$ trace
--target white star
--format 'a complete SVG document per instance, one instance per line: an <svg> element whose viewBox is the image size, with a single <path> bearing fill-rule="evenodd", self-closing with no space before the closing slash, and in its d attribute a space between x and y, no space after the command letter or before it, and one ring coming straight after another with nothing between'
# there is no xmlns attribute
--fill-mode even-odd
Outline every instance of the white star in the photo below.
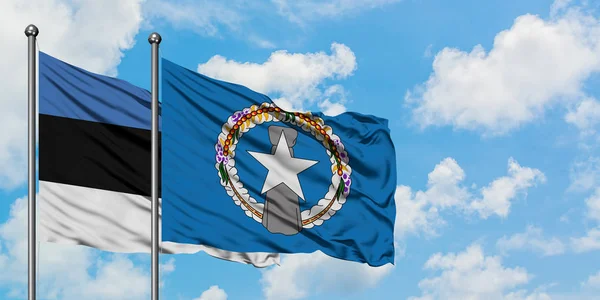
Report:
<svg viewBox="0 0 600 300"><path fill-rule="evenodd" d="M282 183L286 185L297 195L304 201L304 196L297 175L317 163L317 161L302 159L292 157L290 152L284 132L282 131L276 150L274 154L252 152L248 150L248 153L261 163L264 167L268 169L268 173L265 181L263 187L261 194L263 194Z"/></svg>

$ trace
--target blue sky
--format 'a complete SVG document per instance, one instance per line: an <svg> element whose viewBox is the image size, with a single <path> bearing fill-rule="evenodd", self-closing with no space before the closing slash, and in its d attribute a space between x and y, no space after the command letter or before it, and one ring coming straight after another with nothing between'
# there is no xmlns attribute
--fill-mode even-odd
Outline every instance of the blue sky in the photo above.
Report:
<svg viewBox="0 0 600 300"><path fill-rule="evenodd" d="M396 240L398 254L395 266L376 268L331 259L320 254L283 256L281 266L260 270L244 265L218 260L203 254L163 257L162 299L416 299L591 299L600 293L600 159L598 128L600 121L599 83L600 61L600 10L594 1L542 0L521 1L361 0L291 1L232 1L225 5L219 1L107 0L100 4L92 1L28 1L29 5L12 0L0 3L0 34L9 46L0 48L0 86L4 91L0 119L0 235L0 294L2 299L23 298L26 280L25 203L18 199L25 196L26 65L24 27L33 22L40 28L39 46L42 51L89 70L121 78L149 89L150 49L146 39L153 30L162 34L161 55L176 63L214 77L244 84L277 100L280 105L335 114L347 110L388 118L396 150L398 174ZM148 299L150 270L149 255L115 255L81 247L40 246L40 282L43 299L80 299L84 288L87 299Z"/></svg>

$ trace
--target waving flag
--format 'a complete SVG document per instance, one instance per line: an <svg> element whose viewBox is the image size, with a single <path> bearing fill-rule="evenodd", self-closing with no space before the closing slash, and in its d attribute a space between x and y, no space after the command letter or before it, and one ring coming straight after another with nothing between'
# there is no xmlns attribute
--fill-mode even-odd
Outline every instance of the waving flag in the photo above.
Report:
<svg viewBox="0 0 600 300"><path fill-rule="evenodd" d="M346 113L331 118L320 113L304 113L282 110L266 96L241 86L209 78L162 59L163 130L162 134L163 166L163 240L181 243L201 244L232 251L251 252L306 253L319 251L336 258L367 263L373 267L393 262L394 254L393 232L395 215L394 193L396 186L395 150L391 140L387 120L355 113Z"/></svg>
<svg viewBox="0 0 600 300"><path fill-rule="evenodd" d="M150 183L151 171L150 148L151 144L150 129L151 122L150 93L125 81L95 74L65 63L40 51L39 74L40 79L39 116L39 134L40 230L42 239L49 242L84 245L108 251L129 253L138 252L149 253L151 244L150 209ZM163 253L192 253L204 251L213 256L228 260L249 263L261 267L278 263L279 254L261 253L242 253L226 251L204 245L167 242L161 244Z"/></svg>

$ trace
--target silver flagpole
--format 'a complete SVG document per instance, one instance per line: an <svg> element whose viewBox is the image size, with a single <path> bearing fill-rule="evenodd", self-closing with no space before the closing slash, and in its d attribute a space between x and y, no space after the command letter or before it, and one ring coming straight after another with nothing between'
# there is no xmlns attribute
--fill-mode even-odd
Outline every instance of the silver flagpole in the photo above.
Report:
<svg viewBox="0 0 600 300"><path fill-rule="evenodd" d="M151 92L152 96L151 109L152 113L151 134L151 198L152 202L151 213L151 235L151 268L152 272L151 287L151 300L159 300L159 215L158 210L159 206L158 199L158 141L158 135L159 131L158 126L158 81L159 45L162 39L158 33L153 33L149 36L148 40L151 45Z"/></svg>
<svg viewBox="0 0 600 300"><path fill-rule="evenodd" d="M36 107L36 38L39 32L38 28L33 24L26 27L25 34L28 39L28 134L28 299L32 300L36 299L36 202Z"/></svg>

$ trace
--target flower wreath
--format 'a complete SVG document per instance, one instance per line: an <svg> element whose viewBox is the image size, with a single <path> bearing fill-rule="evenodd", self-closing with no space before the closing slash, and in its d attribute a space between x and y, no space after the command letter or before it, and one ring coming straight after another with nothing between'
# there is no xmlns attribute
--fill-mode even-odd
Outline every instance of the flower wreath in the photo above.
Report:
<svg viewBox="0 0 600 300"><path fill-rule="evenodd" d="M301 212L303 228L311 228L320 225L331 217L343 206L350 191L351 181L350 177L352 170L348 163L349 158L339 137L333 133L332 128L326 125L322 119L309 113L288 112L271 103L263 103L236 112L228 118L227 122L222 127L222 131L215 146L216 154L216 162L215 167L218 171L220 182L229 196L233 199L234 203L242 208L247 216L252 218L258 222L262 222L264 203L258 203L248 192L244 187L238 175L238 171L235 166L235 152L236 146L242 136L252 128L266 122L282 122L297 126L310 133L323 144L330 158L332 175L328 191L318 203L310 208Z"/></svg>

